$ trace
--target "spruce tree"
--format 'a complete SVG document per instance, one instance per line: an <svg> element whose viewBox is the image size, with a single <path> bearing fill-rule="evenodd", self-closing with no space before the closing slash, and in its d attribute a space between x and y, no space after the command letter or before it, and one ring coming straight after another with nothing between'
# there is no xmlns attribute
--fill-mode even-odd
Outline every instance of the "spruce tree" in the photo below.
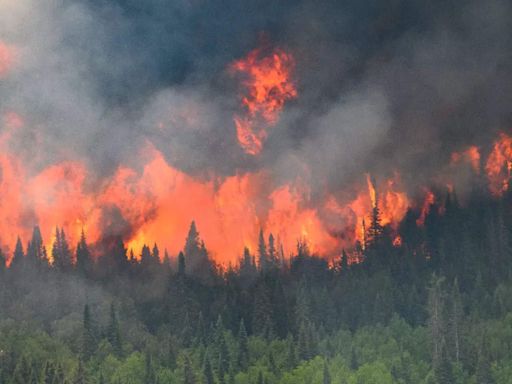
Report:
<svg viewBox="0 0 512 384"><path fill-rule="evenodd" d="M279 264L276 250L275 240L274 237L271 232L268 239L268 256L269 264L270 264L272 268L276 268Z"/></svg>
<svg viewBox="0 0 512 384"><path fill-rule="evenodd" d="M53 266L57 269L61 271L66 271L70 270L72 265L71 254L64 230L57 227L56 230L55 239L52 248Z"/></svg>
<svg viewBox="0 0 512 384"><path fill-rule="evenodd" d="M23 250L23 246L20 238L18 235L17 239L10 267L14 270L20 268L24 265L25 259L24 251Z"/></svg>
<svg viewBox="0 0 512 384"><path fill-rule="evenodd" d="M451 362L444 343L441 348L441 352L440 356L439 361L436 367L434 367L435 376L438 384L454 384L454 379Z"/></svg>
<svg viewBox="0 0 512 384"><path fill-rule="evenodd" d="M180 251L179 255L178 256L178 275L180 276L184 276L186 271L185 258L184 254Z"/></svg>
<svg viewBox="0 0 512 384"><path fill-rule="evenodd" d="M156 376L153 365L151 355L148 350L147 352L146 350L145 357L145 362L144 383L147 384L156 384L157 381Z"/></svg>
<svg viewBox="0 0 512 384"><path fill-rule="evenodd" d="M87 361L91 357L92 357L95 351L96 347L96 341L93 322L91 316L89 306L88 304L85 304L83 314L83 323L82 344L81 351L83 358Z"/></svg>
<svg viewBox="0 0 512 384"><path fill-rule="evenodd" d="M248 340L247 333L243 319L240 322L238 337L237 361L238 368L243 371L248 368L249 361L249 357Z"/></svg>
<svg viewBox="0 0 512 384"><path fill-rule="evenodd" d="M258 257L259 267L261 271L264 271L268 269L268 260L267 247L265 241L264 235L262 230L261 228L259 233L258 250Z"/></svg>
<svg viewBox="0 0 512 384"><path fill-rule="evenodd" d="M484 335L479 351L475 376L476 378L476 384L494 384L495 381L492 375L491 368L491 364L489 356L488 347L485 339L485 335Z"/></svg>
<svg viewBox="0 0 512 384"><path fill-rule="evenodd" d="M183 373L183 378L182 383L185 384L196 384L196 380L195 376L190 359L187 355L184 360Z"/></svg>
<svg viewBox="0 0 512 384"><path fill-rule="evenodd" d="M348 262L348 256L344 248L342 251L340 265L342 273L346 273L348 270L349 263Z"/></svg>
<svg viewBox="0 0 512 384"><path fill-rule="evenodd" d="M160 263L160 252L158 247L156 243L154 243L154 245L152 249L152 253L151 255L156 265Z"/></svg>
<svg viewBox="0 0 512 384"><path fill-rule="evenodd" d="M27 248L27 262L31 265L40 265L44 264L48 262L46 251L39 226L34 226L33 232L31 240Z"/></svg>
<svg viewBox="0 0 512 384"><path fill-rule="evenodd" d="M328 367L327 362L324 361L323 374L323 384L331 384L331 375L330 375Z"/></svg>
<svg viewBox="0 0 512 384"><path fill-rule="evenodd" d="M122 356L122 347L120 331L119 325L117 317L115 310L114 304L112 302L110 310L110 319L109 324L107 330L107 338L114 350L117 356Z"/></svg>
<svg viewBox="0 0 512 384"><path fill-rule="evenodd" d="M440 364L442 348L442 343L445 338L445 329L446 331L444 313L444 299L445 297L443 288L444 278L438 276L434 274L432 277L429 290L428 303L429 320L428 322L432 345L432 363L435 371Z"/></svg>
<svg viewBox="0 0 512 384"><path fill-rule="evenodd" d="M215 383L212 369L210 361L207 353L206 352L205 356L203 368L204 384L213 384Z"/></svg>
<svg viewBox="0 0 512 384"><path fill-rule="evenodd" d="M88 276L92 271L92 260L88 245L86 239L85 234L82 228L80 239L76 247L75 260L76 260L75 267L78 273L83 276Z"/></svg>

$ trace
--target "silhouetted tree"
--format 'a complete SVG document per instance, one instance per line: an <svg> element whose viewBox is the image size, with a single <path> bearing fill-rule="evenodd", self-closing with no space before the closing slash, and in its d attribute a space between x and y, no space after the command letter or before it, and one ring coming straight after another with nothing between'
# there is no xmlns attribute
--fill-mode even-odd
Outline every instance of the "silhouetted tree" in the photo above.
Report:
<svg viewBox="0 0 512 384"><path fill-rule="evenodd" d="M76 247L76 252L75 256L76 260L75 268L80 275L87 276L91 275L93 262L91 256L87 243L85 234L82 228L80 239Z"/></svg>

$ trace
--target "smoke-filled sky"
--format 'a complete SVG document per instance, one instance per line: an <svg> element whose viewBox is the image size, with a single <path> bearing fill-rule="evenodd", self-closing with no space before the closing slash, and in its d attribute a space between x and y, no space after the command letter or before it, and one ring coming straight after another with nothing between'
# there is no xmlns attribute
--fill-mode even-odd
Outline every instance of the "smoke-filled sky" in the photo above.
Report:
<svg viewBox="0 0 512 384"><path fill-rule="evenodd" d="M413 197L446 170L454 153L476 144L485 155L500 132L509 132L512 120L512 6L506 0L448 1L212 1L0 0L0 113L3 117L2 134L10 133L3 149L23 165L24 179L14 179L23 192L18 211L2 225L15 228L39 224L51 228L68 222L43 223L47 219L40 209L41 200L68 201L94 193L90 209L80 213L81 221L101 220L101 230L119 231L129 241L141 225L158 217L163 209L182 217L176 227L148 229L136 243L157 241L168 236L181 245L189 221L196 219L208 245L208 233L214 255L243 216L251 229L237 236L249 245L257 227L270 231L274 220L297 220L306 210L306 220L320 221L323 242L328 243L343 231L345 218L328 216L320 209L330 197L342 206L355 199L369 172L379 183L399 173L400 187ZM234 117L243 112L244 78L232 70L233 64L259 49L263 53L284 52L292 58L289 80L298 94L286 100L273 122L266 125L261 152L251 155L238 143ZM78 192L71 193L60 184L43 185L48 167L68 163L79 164L85 175ZM131 198L147 197L147 206L135 215L116 205L123 188L111 181L120 180ZM13 182L3 169L3 196L12 194ZM153 197L154 182L173 179ZM150 171L147 164L152 164L163 173L145 178ZM232 182L238 185L233 193L218 194ZM195 206L189 215L178 210L182 204ZM49 217L70 222L69 213ZM207 188L190 201L194 188ZM123 170L135 173L126 179L120 174ZM232 204L243 190L243 201ZM45 212L54 207L47 202Z"/></svg>

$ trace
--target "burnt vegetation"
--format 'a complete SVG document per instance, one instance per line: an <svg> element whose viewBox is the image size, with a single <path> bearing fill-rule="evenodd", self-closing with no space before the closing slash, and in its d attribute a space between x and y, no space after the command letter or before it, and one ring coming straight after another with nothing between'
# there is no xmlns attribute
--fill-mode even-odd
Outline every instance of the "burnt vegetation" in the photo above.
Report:
<svg viewBox="0 0 512 384"><path fill-rule="evenodd" d="M356 244L353 250L340 250L340 257L330 262L310 252L306 241L298 241L294 255L284 255L272 236L261 231L255 255L245 248L238 265L224 267L214 264L194 222L181 253L172 257L156 245L143 247L138 258L125 248L122 239L114 239L106 246L92 250L84 232L77 246L71 247L62 228L56 230L54 243L49 255L37 226L26 247L19 239L11 259L3 254L0 272L0 383L371 383L506 383L510 376L512 311L512 193L506 193L500 198L477 192L462 206L454 193L447 193L430 206L423 225L416 223L420 213L410 210L399 227L400 244L395 241L390 229L380 224L378 208L372 213L364 244Z"/></svg>

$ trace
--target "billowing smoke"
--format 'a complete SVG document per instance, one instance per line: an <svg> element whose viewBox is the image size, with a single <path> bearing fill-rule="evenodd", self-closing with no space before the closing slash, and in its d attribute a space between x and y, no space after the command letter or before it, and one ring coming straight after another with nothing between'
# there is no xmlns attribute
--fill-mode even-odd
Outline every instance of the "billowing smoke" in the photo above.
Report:
<svg viewBox="0 0 512 384"><path fill-rule="evenodd" d="M119 232L132 247L155 241L176 253L182 246L190 220L195 219L210 251L222 261L233 260L245 244L254 248L260 226L290 249L299 236L309 238L318 251L331 255L341 250L348 227L354 232L371 204L360 196L368 173L375 177L389 222L399 218L432 183L454 184L462 195L469 185L468 167L453 165L475 161L466 151L475 145L483 163L501 132L510 132L512 96L512 7L505 1L394 1L386 4L377 2L235 1L68 1L4 0L0 2L0 109L2 134L0 226L3 247L12 247L18 232L26 241L31 227L39 222L47 239L55 225L64 226L74 238L84 226L91 241L98 241L104 232ZM262 97L282 97L253 113L247 102L250 74L232 70L233 64L250 56L251 52L260 52L260 63L274 63L268 58L283 52L286 69L284 91L275 87ZM258 133L259 145L241 143L237 118ZM266 114L266 108L277 108L275 113Z"/></svg>

